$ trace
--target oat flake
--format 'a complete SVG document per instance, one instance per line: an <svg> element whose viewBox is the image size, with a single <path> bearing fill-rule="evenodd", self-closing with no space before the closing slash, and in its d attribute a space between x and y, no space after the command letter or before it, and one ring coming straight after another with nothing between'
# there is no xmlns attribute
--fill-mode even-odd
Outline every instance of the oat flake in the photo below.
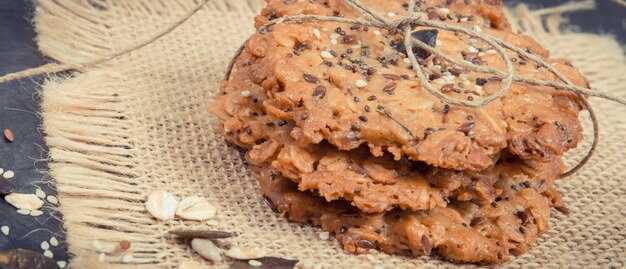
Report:
<svg viewBox="0 0 626 269"><path fill-rule="evenodd" d="M169 220L174 218L178 204L179 203L175 196L168 192L162 191L157 191L148 196L148 198L145 204L147 211L154 217L160 220Z"/></svg>

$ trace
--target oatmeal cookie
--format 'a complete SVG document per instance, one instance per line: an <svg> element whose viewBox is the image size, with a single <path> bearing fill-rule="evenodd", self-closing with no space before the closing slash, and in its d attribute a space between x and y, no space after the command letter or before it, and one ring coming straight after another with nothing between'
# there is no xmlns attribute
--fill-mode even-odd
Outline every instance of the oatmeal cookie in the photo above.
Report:
<svg viewBox="0 0 626 269"><path fill-rule="evenodd" d="M437 255L452 261L479 263L501 263L509 260L511 254L518 255L527 252L540 234L547 232L550 207L562 207L562 202L558 193L552 189L552 180L542 179L524 174L523 167L516 163L508 163L499 170L499 180L495 185L504 190L492 204L482 206L469 202L452 201L447 207L438 207L423 211L394 210L388 212L372 214L364 213L343 201L327 202L308 192L300 192L292 181L284 177L269 166L252 166L257 173L263 195L273 208L283 216L293 221L313 224L332 233L348 252L364 253L372 249L377 249L388 253L412 256Z"/></svg>
<svg viewBox="0 0 626 269"><path fill-rule="evenodd" d="M327 141L341 150L353 150L365 144L374 156L382 156L388 151L397 161L404 157L439 167L460 170L482 171L493 165L499 152L508 147L511 152L525 159L550 161L576 145L583 138L577 112L583 108L574 94L515 82L505 96L479 109L447 105L423 88L400 46L403 37L383 29L312 20L304 22L287 22L273 26L265 32L253 34L236 66L237 70L246 70L252 83L259 86L269 97L261 102L267 114L296 125L290 136L303 145L316 144ZM429 1L418 8L430 19L477 28L543 58L579 86L588 86L585 80L567 61L549 58L549 53L532 39L510 31L502 14L500 1ZM478 100L497 91L503 82L489 75L460 69L438 57L418 53L420 61L432 84L451 97L459 99ZM414 30L431 39L435 30L437 38L432 45L454 58L504 70L504 61L488 44L459 33L418 27ZM353 18L359 16L341 1L270 1L257 20L257 27L269 19L287 15L306 14L335 15ZM552 73L531 63L510 51L509 56L513 58L516 74L538 79L557 80ZM365 1L367 5L392 19L405 13L404 1ZM250 97L259 99L255 93Z"/></svg>

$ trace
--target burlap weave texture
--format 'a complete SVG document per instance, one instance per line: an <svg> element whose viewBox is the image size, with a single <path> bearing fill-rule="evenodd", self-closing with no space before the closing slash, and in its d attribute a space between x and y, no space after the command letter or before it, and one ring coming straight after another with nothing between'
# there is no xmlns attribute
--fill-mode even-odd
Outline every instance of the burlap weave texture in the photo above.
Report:
<svg viewBox="0 0 626 269"><path fill-rule="evenodd" d="M253 17L263 5L261 1L235 0L215 0L171 33L149 45L91 70L68 77L51 78L43 87L43 126L50 151L50 173L57 185L70 252L77 257L70 265L75 268L177 268L181 261L193 259L209 267L228 268L227 263L217 265L205 262L192 252L186 243L167 236L167 230L177 227L200 227L239 232L239 237L229 241L232 245L251 244L264 247L273 256L315 261L327 268L371 268L379 264L389 268L445 268L452 264L427 258L413 259L382 254L356 256L344 252L337 242L318 240L319 229L290 223L274 214L261 198L256 181L236 148L227 145L217 132L215 123L205 107L215 93L232 53L253 31ZM622 171L626 168L626 109L605 101L592 100L601 121L601 142L596 157L579 173L558 183L572 215L553 214L551 229L536 245L532 251L502 266L506 268L610 268L626 267L626 222L622 206L626 202ZM62 0L39 0L34 21L38 35L38 47L47 55L61 62L84 62L128 47L159 31L196 5L192 0ZM546 23L553 32L546 32L540 25L539 13L518 8L519 26L549 48L554 55L568 57L588 77L594 86L625 96L621 82L626 71L626 60L619 46L611 38L592 35L554 32L559 17L550 17ZM146 196L158 189L168 191L181 198L193 195L205 196L218 207L217 228L204 223L180 220L157 222L146 212L143 203ZM93 258L99 253L92 242L96 240L113 244L125 239L133 242L130 251L135 258L131 264L122 264L122 254L109 253L103 265ZM570 163L582 155L588 140L568 156ZM585 125L589 130L590 122L585 119Z"/></svg>

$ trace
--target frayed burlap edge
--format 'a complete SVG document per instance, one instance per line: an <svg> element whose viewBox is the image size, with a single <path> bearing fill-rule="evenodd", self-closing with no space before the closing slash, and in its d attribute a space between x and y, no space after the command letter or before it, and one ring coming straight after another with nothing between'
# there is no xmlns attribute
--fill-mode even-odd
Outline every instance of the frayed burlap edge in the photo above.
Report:
<svg viewBox="0 0 626 269"><path fill-rule="evenodd" d="M371 268L375 265L384 265L388 268L442 268L451 264L426 258L410 259L375 253L369 256L357 256L344 253L337 243L319 241L316 228L291 224L273 214L262 202L255 182L236 149L226 146L215 130L204 105L217 90L219 81L232 52L252 31L252 17L263 5L258 1L238 1L216 0L171 34L137 51L91 70L69 77L53 77L43 85L43 128L50 151L50 173L58 189L70 253L74 258L69 265L73 268L177 268L180 262L193 259L208 266L227 267L226 263L214 264L200 260L185 244L166 235L167 230L176 227L200 227L241 232L240 236L228 243L258 245L267 248L271 255L313 261L327 268ZM624 110L601 101L593 101L601 117L603 130L601 149L586 169L561 183L561 190L574 214L567 216L557 215L551 222L552 230L539 241L534 250L502 266L507 268L622 267L626 265L624 254L626 246L621 207L625 191L620 173L625 166ZM38 47L48 56L62 63L82 63L127 47L162 28L195 6L194 1L105 1L38 1L34 21L38 35ZM558 31L561 13L572 9L530 11L522 6L513 11L514 24L546 45L555 55L571 59L596 87L618 91L626 62L618 44L611 37ZM157 222L148 215L143 206L145 196L157 189L165 189L179 196L200 195L208 197L219 208L218 227L212 227L206 223L175 221ZM133 242L130 252L121 253L113 248L121 239ZM573 162L589 146L587 141L567 159ZM122 263L122 256L132 254L134 259L128 264ZM101 253L105 253L104 262L99 262ZM624 97L625 92L612 92Z"/></svg>

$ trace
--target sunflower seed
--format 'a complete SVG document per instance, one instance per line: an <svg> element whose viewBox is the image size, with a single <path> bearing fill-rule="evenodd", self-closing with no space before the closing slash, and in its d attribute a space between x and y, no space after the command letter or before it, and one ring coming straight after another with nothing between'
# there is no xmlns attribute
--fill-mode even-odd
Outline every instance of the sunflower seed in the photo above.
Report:
<svg viewBox="0 0 626 269"><path fill-rule="evenodd" d="M202 257L209 260L216 262L221 262L222 260L220 250L211 240L207 239L196 238L191 241L191 245L194 250Z"/></svg>

